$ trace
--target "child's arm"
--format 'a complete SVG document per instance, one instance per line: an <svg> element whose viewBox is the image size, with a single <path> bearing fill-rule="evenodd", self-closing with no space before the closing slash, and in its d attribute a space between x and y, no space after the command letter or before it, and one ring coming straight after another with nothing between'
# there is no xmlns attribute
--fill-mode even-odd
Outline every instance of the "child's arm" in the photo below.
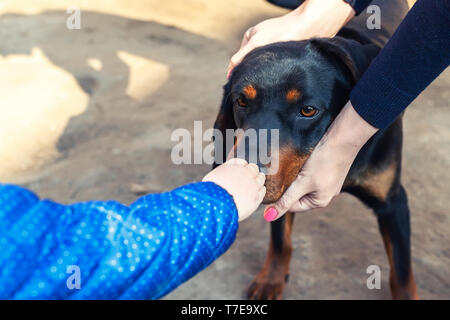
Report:
<svg viewBox="0 0 450 320"><path fill-rule="evenodd" d="M128 207L116 202L86 202L67 206L46 200L40 201L34 194L18 186L0 185L0 299L52 299L114 299L118 298L137 299L159 298L169 292L207 266L225 251L234 240L238 224L238 212L232 197L226 190L210 181L183 186L167 193L144 196ZM79 266L81 289L68 289L77 284L76 271Z"/></svg>

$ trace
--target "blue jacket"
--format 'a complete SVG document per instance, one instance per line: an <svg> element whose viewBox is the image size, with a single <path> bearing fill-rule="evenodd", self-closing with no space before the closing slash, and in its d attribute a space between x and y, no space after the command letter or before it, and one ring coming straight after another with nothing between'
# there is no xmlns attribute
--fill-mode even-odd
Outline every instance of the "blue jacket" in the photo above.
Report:
<svg viewBox="0 0 450 320"><path fill-rule="evenodd" d="M143 196L128 207L115 201L95 201L65 205L48 200L40 200L32 192L17 186L0 184L0 299L157 299L168 293L206 267L229 248L233 242L238 228L238 215L233 199L225 190L211 182L202 182L179 187L171 192Z"/></svg>

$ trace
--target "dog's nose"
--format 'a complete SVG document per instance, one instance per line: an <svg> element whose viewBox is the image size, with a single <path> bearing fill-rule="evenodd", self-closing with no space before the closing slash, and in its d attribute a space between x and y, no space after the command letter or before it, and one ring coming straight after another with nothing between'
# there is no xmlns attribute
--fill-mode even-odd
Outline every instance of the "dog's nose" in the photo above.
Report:
<svg viewBox="0 0 450 320"><path fill-rule="evenodd" d="M258 146L259 141L252 141L245 138L245 135L237 135L235 139L235 143L232 148L229 152L227 156L227 160L234 158L241 158L245 160L249 163L255 163L258 167L260 172L262 172L265 174L273 174L272 162L273 162L270 156L265 154L267 151L260 155L260 150Z"/></svg>
<svg viewBox="0 0 450 320"><path fill-rule="evenodd" d="M245 143L245 136L244 131L240 131L236 133L234 144L232 148L229 152L227 156L227 160L231 159L232 158L241 158L247 161L247 163L249 159L247 147ZM243 151L242 148L246 148Z"/></svg>

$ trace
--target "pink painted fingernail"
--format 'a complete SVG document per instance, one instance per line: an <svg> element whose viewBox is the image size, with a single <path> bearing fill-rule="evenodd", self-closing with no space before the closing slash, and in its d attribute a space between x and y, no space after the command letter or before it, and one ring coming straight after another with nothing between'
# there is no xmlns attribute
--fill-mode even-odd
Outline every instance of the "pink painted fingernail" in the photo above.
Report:
<svg viewBox="0 0 450 320"><path fill-rule="evenodd" d="M273 221L276 217L277 217L278 213L276 209L272 207L270 207L264 214L264 219L269 222Z"/></svg>

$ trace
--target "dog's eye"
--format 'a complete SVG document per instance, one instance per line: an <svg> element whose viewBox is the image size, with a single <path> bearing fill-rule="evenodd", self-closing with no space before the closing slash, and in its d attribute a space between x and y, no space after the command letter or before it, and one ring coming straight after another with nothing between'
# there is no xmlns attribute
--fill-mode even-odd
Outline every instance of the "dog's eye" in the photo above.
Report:
<svg viewBox="0 0 450 320"><path fill-rule="evenodd" d="M310 117L314 116L317 112L317 109L311 106L305 106L300 110L300 114L305 117Z"/></svg>
<svg viewBox="0 0 450 320"><path fill-rule="evenodd" d="M246 107L247 105L247 104L242 98L238 98L237 100L237 104L241 107Z"/></svg>

